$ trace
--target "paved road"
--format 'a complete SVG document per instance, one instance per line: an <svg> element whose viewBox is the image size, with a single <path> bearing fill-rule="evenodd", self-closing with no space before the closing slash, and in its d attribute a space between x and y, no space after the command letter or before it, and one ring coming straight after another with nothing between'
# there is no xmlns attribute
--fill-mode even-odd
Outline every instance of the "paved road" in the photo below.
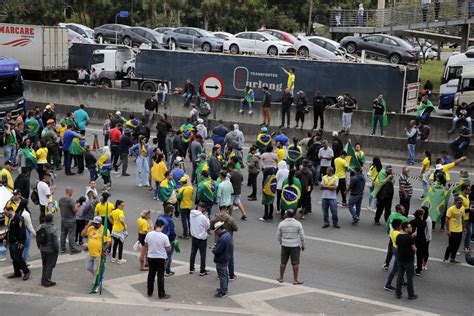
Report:
<svg viewBox="0 0 474 316"><path fill-rule="evenodd" d="M235 235L235 253L237 280L231 283L229 297L224 299L215 299L212 295L218 284L214 270L209 276L189 275L187 262L190 250L190 240L181 240L182 253L174 255L174 270L177 275L166 279L167 292L173 297L165 302L145 296L146 273L140 273L138 261L132 249L136 234L135 221L142 209L154 209L153 219L162 211L161 203L153 200L150 192L145 188L138 188L134 184L135 165L131 162L129 171L133 177L122 177L113 173L112 199L125 199L127 221L130 235L126 242L125 258L129 261L125 265L108 264L103 296L87 294L92 277L84 269L83 261L84 253L73 256L67 254L61 255L53 277L59 283L56 287L45 289L39 285L41 264L38 251L34 245L31 251L32 278L28 281L13 281L0 277L0 315L18 315L22 314L55 315L111 312L117 314L155 313L159 310L166 311L171 315L248 314L387 314L429 314L472 315L472 268L465 264L445 266L440 262L447 243L447 235L436 230L430 249L429 270L415 278L415 288L420 298L414 301L396 300L392 293L382 290L388 273L380 269L385 257L387 236L383 226L373 226L373 212L364 209L359 227L352 226L348 209L339 209L341 230L330 228L323 230L320 203L320 190L315 190L312 195L313 211L303 223L307 237L307 248L302 257L300 278L305 282L303 286L295 286L290 283L279 284L275 280L279 263L279 246L276 240L277 219L264 223L257 219L263 215L262 201L249 202L244 199L249 217L247 221L237 220L239 231ZM66 177L60 172L58 179L58 199L66 186L72 186L75 190L74 198L83 193L89 175ZM4 275L12 271L8 261L0 263L0 275ZM415 183L416 191L412 203L417 206L420 185ZM37 207L32 207L34 224L37 224L38 212ZM400 170L401 162L392 161L396 171ZM208 252L207 263L212 270L212 258ZM244 186L242 197L249 195L249 188ZM284 281L293 281L288 270ZM177 219L177 233L182 233L179 219ZM59 217L55 221L59 227Z"/></svg>

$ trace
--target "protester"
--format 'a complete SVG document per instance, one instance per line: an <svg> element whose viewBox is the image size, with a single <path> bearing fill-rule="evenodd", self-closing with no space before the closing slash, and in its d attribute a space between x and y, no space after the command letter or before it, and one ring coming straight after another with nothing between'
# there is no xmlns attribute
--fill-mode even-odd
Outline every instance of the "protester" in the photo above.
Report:
<svg viewBox="0 0 474 316"><path fill-rule="evenodd" d="M375 225L380 225L379 221L383 212L386 223L391 213L391 209L394 193L394 181L391 166L387 166L384 173L379 173L378 179L380 182L378 187L372 192L372 196L376 195L375 196L377 201L377 206L375 215L374 220Z"/></svg>
<svg viewBox="0 0 474 316"><path fill-rule="evenodd" d="M112 113L108 113L107 118L104 120L103 125L103 126L104 146L108 146L109 136L110 131L111 127L111 121L113 116Z"/></svg>
<svg viewBox="0 0 474 316"><path fill-rule="evenodd" d="M334 169L331 167L327 167L327 174L323 176L321 184L322 196L322 205L323 217L324 225L321 227L325 228L329 227L329 209L331 210L333 227L337 228L341 228L338 224L337 195L337 190L339 179L334 173Z"/></svg>
<svg viewBox="0 0 474 316"><path fill-rule="evenodd" d="M328 107L328 103L325 97L321 95L321 91L316 91L315 95L313 98L313 103L312 103L314 114L314 123L312 129L316 131L318 124L318 118L320 121L320 130L324 132L324 110L325 112L327 105Z"/></svg>
<svg viewBox="0 0 474 316"><path fill-rule="evenodd" d="M282 119L280 127L281 129L284 125L286 115L286 119L287 123L287 128L291 127L290 126L290 119L291 107L294 101L293 96L290 92L288 88L286 88L283 93L282 98L281 115Z"/></svg>
<svg viewBox="0 0 474 316"><path fill-rule="evenodd" d="M229 130L224 126L223 121L224 120L220 119L217 126L216 125L212 131L212 139L214 143L214 147L217 144L221 145L221 150L225 149L224 148L224 140L226 136L229 132Z"/></svg>
<svg viewBox="0 0 474 316"><path fill-rule="evenodd" d="M140 254L139 258L140 266L140 271L148 271L148 264L146 256L145 238L148 233L152 230L152 225L150 221L151 215L151 211L147 210L143 210L140 216L137 220L137 226L138 236L137 241L140 246Z"/></svg>
<svg viewBox="0 0 474 316"><path fill-rule="evenodd" d="M187 79L185 84L182 96L184 102L184 106L189 106L192 98L196 93L195 87L191 80Z"/></svg>
<svg viewBox="0 0 474 316"><path fill-rule="evenodd" d="M419 209L413 213L415 218L410 223L413 229L412 234L413 238L414 237L416 249L417 247L416 254L417 261L416 264L416 268L415 272L416 276L421 276L421 272L423 267L423 261L426 256L427 251L426 228L427 223L424 217L424 209Z"/></svg>
<svg viewBox="0 0 474 316"><path fill-rule="evenodd" d="M278 226L277 238L281 246L281 260L279 272L278 282L282 283L284 279L284 273L289 259L291 258L291 262L293 270L293 284L298 285L303 284L299 277L300 251L305 251L305 237L303 228L301 223L294 219L296 213L292 208L285 211L286 218Z"/></svg>
<svg viewBox="0 0 474 316"><path fill-rule="evenodd" d="M401 229L402 220L397 218L392 220L391 225L391 229L389 235L389 240L390 240L388 252L390 251L390 259L392 256L396 259L393 264L384 287L385 291L394 291L395 289L392 285L393 279L398 270L398 247L396 241L397 238L400 233ZM388 264L384 265L384 269L388 271L389 261Z"/></svg>
<svg viewBox="0 0 474 316"><path fill-rule="evenodd" d="M263 87L263 92L264 96L262 102L262 108L263 122L261 125L269 126L270 124L271 117L270 113L271 101L271 95L268 90L268 87L266 86Z"/></svg>
<svg viewBox="0 0 474 316"><path fill-rule="evenodd" d="M81 135L85 135L86 128L89 123L90 119L89 115L88 114L85 110L85 106L84 104L80 104L79 109L74 112L74 117L78 125L78 129L79 129Z"/></svg>
<svg viewBox="0 0 474 316"><path fill-rule="evenodd" d="M356 108L355 102L354 101L347 92L344 97L343 104L342 127L342 130L339 132L342 133L349 134L349 131L351 127L352 118L353 112Z"/></svg>
<svg viewBox="0 0 474 316"><path fill-rule="evenodd" d="M430 170L432 163L431 152L427 150L426 150L422 153L424 153L424 157L422 163L420 174L420 178L422 179L422 183L423 193L421 197L422 198L424 198L428 192L429 188L429 182Z"/></svg>
<svg viewBox="0 0 474 316"><path fill-rule="evenodd" d="M255 97L254 92L249 85L247 85L244 92L244 96L241 100L239 113L243 113L245 105L249 106L248 107L249 113L250 116L253 112L253 104L255 101Z"/></svg>
<svg viewBox="0 0 474 316"><path fill-rule="evenodd" d="M8 226L8 240L9 250L13 265L14 272L6 277L9 279L18 278L22 277L22 271L23 273L23 280L25 281L29 279L31 272L22 257L22 253L23 249L26 239L26 232L25 228L24 221L20 214L14 211L14 209L10 206L5 206L5 214L9 217Z"/></svg>
<svg viewBox="0 0 474 316"><path fill-rule="evenodd" d="M192 206L192 202L194 189L192 185L188 176L186 174L180 178L179 182L182 184L182 187L178 189L177 198L179 202L179 207L183 232L180 238L188 239L190 236L190 213Z"/></svg>
<svg viewBox="0 0 474 316"><path fill-rule="evenodd" d="M384 137L384 129L387 125L387 111L385 101L382 94L381 94L377 96L377 97L373 102L372 123L372 131L371 136L374 136L376 132L377 124L381 127L380 128L381 137Z"/></svg>
<svg viewBox="0 0 474 316"><path fill-rule="evenodd" d="M287 82L287 87L286 87L291 95L294 96L295 80L296 80L295 75L295 69L291 67L289 71L282 67L281 69L283 70L288 77Z"/></svg>
<svg viewBox="0 0 474 316"><path fill-rule="evenodd" d="M326 175L327 171L328 168L331 167L331 162L334 157L334 153L332 149L329 146L327 140L322 140L321 144L322 146L319 151L318 156L320 160L320 172L321 176L322 176Z"/></svg>
<svg viewBox="0 0 474 316"><path fill-rule="evenodd" d="M422 96L422 101L421 101L416 113L416 125L422 120L427 123L428 123L431 113L435 111L435 109L427 94L426 94Z"/></svg>
<svg viewBox="0 0 474 316"><path fill-rule="evenodd" d="M153 115L158 112L158 102L156 97L155 94L151 94L153 95L148 96L144 104L144 115L146 122L146 123L150 127L153 120Z"/></svg>
<svg viewBox="0 0 474 316"><path fill-rule="evenodd" d="M458 136L454 141L450 143L450 146L454 154L454 158L461 158L464 154L464 150L469 146L471 137L472 136L472 132L468 127L467 129L466 124L465 122L461 120L458 124L459 135Z"/></svg>
<svg viewBox="0 0 474 316"><path fill-rule="evenodd" d="M233 188L231 197L232 203L231 207L237 206L241 213L241 219L246 221L247 217L246 212L243 204L241 201L241 194L242 190L243 176L241 172L237 169L235 163L229 163L227 167L229 174L231 183Z"/></svg>
<svg viewBox="0 0 474 316"><path fill-rule="evenodd" d="M108 214L108 219L111 226L112 224L112 231L111 235L113 242L112 253L112 257L111 262L113 263L122 264L126 263L126 260L122 258L123 248L124 241L128 235L127 229L126 218L124 213L125 203L121 200L117 200L115 204L115 209ZM118 247L118 260L116 259L117 249Z"/></svg>
<svg viewBox="0 0 474 316"><path fill-rule="evenodd" d="M464 219L465 209L463 205L463 200L459 197L454 197L454 205L449 208L446 213L446 231L449 237L449 242L448 246L445 251L443 263L447 265L448 264L448 260L450 257L450 263L460 263L456 259L456 255L462 240L463 229L465 229L464 224Z"/></svg>
<svg viewBox="0 0 474 316"><path fill-rule="evenodd" d="M252 187L252 191L248 198L249 201L253 201L257 200L256 193L257 195L257 178L261 168L260 167L260 156L257 152L257 147L253 146L249 149L249 153L247 157L246 164L248 168L248 184Z"/></svg>
<svg viewBox="0 0 474 316"><path fill-rule="evenodd" d="M225 208L229 209L232 205L232 198L233 188L232 184L230 180L230 174L228 178L228 174L227 171L223 170L220 173L220 180L221 180L218 186L216 196L216 201L219 208L219 209L224 208Z"/></svg>
<svg viewBox="0 0 474 316"><path fill-rule="evenodd" d="M470 246L472 235L472 224L470 218L472 218L471 214L474 210L471 207L471 202L474 202L474 201L470 201L470 197L471 189L467 183L460 184L460 192L459 196L463 201L463 206L465 210L465 214L463 219L464 221L465 234L464 243L464 252L470 252L471 248Z"/></svg>
<svg viewBox="0 0 474 316"><path fill-rule="evenodd" d="M361 207L362 203L365 186L365 178L362 172L362 168L358 166L354 168L354 175L350 178L350 182L349 186L347 190L350 191L350 195L348 204L348 208L351 214L352 218L352 224L357 225L360 220Z"/></svg>
<svg viewBox="0 0 474 316"><path fill-rule="evenodd" d="M146 139L142 136L135 145L130 148L130 153L136 157L136 186L141 187L143 186L148 187L150 186L149 181L150 174L150 169L148 164L147 153L147 148Z"/></svg>
<svg viewBox="0 0 474 316"><path fill-rule="evenodd" d="M214 257L214 261L216 265L216 269L220 283L220 285L216 292L214 296L217 298L222 298L227 296L228 288L229 276L229 272L228 268L230 259L232 255L233 250L232 239L231 235L225 229L223 221L218 221L214 226L215 232L218 236L216 243L212 250Z"/></svg>
<svg viewBox="0 0 474 316"><path fill-rule="evenodd" d="M52 196L54 193L55 187L51 188L50 184L51 180L51 175L49 174L45 174L42 180L37 183L36 188L38 193L40 210L39 218L39 222L41 225L44 221L44 217L46 213L46 208L48 204L52 198Z"/></svg>
<svg viewBox="0 0 474 316"><path fill-rule="evenodd" d="M307 111L307 103L308 103L305 95L303 91L299 90L297 94L297 98L295 103L296 109L296 113L295 118L296 124L294 128L298 128L299 124L299 121L301 121L301 127L299 128L303 129L304 122L305 118L305 115Z"/></svg>
<svg viewBox="0 0 474 316"><path fill-rule="evenodd" d="M76 204L72 198L73 193L73 189L70 187L66 187L65 191L65 195L59 199L58 203L61 214L61 227L60 250L61 253L65 253L66 249L66 238L68 239L69 245L69 250L71 255L80 253L80 250L76 248L74 243L76 232L76 216L77 208Z"/></svg>
<svg viewBox="0 0 474 316"><path fill-rule="evenodd" d="M23 167L20 169L20 173L14 182L14 191L19 191L22 197L26 198L30 197L30 171L27 167Z"/></svg>
<svg viewBox="0 0 474 316"><path fill-rule="evenodd" d="M464 120L467 124L468 129L472 131L472 106L462 101L461 105L457 106L453 120L452 128L448 131L448 135L449 134L455 133L454 132L458 126L458 122L462 120Z"/></svg>
<svg viewBox="0 0 474 316"><path fill-rule="evenodd" d="M59 250L59 238L57 230L53 222L54 218L53 214L47 214L45 217L45 222L39 225L36 231L37 238L36 239L37 245L41 253L42 267L41 285L45 287L50 287L56 285L56 282L52 281L52 273L57 261Z"/></svg>
<svg viewBox="0 0 474 316"><path fill-rule="evenodd" d="M128 167L128 157L130 154L130 149L133 145L133 141L131 139L131 134L129 131L125 131L120 138L118 151L120 160L115 166L116 166L116 171L121 165L122 169L122 176L129 176L131 175L127 173ZM142 138L144 137L147 138L143 135Z"/></svg>
<svg viewBox="0 0 474 316"><path fill-rule="evenodd" d="M299 203L301 207L301 218L304 219L307 214L312 212L311 195L313 188L314 183L313 182L314 177L310 168L309 160L303 159L300 169L296 172L295 176L300 180L301 184L301 197Z"/></svg>
<svg viewBox="0 0 474 316"><path fill-rule="evenodd" d="M400 204L404 206L405 212L404 216L408 216L410 209L410 203L413 193L413 188L412 184L410 180L410 171L409 167L404 166L402 170L402 173L399 178L399 194Z"/></svg>
<svg viewBox="0 0 474 316"><path fill-rule="evenodd" d="M193 274L195 271L194 263L197 252L199 249L200 257L200 271L199 275L202 276L208 275L209 272L206 269L206 251L207 245L208 231L210 227L210 222L206 210L207 206L204 202L200 202L197 209L191 211L190 222L190 229L192 240L190 260L190 268L189 273Z"/></svg>
<svg viewBox="0 0 474 316"><path fill-rule="evenodd" d="M397 260L398 270L397 283L395 295L396 299L400 299L402 294L401 290L403 281L405 275L406 273L406 279L408 295L408 299L411 300L417 299L418 297L414 292L413 280L414 272L414 255L417 250L414 239L411 235L412 231L412 226L408 223L401 223L401 229L400 233L396 238L396 244L398 248L398 255Z"/></svg>
<svg viewBox="0 0 474 316"><path fill-rule="evenodd" d="M408 128L404 129L406 133L408 145L407 144L408 149L409 157L407 164L412 165L414 165L415 159L415 148L417 140L418 135L418 131L415 120L411 120L409 123Z"/></svg>
<svg viewBox="0 0 474 316"><path fill-rule="evenodd" d="M335 170L335 174L338 179L338 184L336 192L336 196L340 191L342 198L342 207L347 207L346 194L347 187L346 182L346 171L349 167L349 163L346 159L348 154L344 151L342 151L339 157L337 157L334 161Z"/></svg>

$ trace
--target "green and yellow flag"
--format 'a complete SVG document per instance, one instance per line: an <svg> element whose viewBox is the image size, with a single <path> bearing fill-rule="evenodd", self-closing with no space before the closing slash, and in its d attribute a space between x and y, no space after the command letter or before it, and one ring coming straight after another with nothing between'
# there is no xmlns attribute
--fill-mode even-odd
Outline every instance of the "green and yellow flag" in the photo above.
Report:
<svg viewBox="0 0 474 316"><path fill-rule="evenodd" d="M346 160L348 161L350 170L351 169L353 169L356 167L361 167L359 162L356 156L355 150L351 143L349 142L345 144L344 150L347 154Z"/></svg>
<svg viewBox="0 0 474 316"><path fill-rule="evenodd" d="M108 234L108 204L110 203L105 203L106 207L105 218L103 226L102 243L102 248L99 265L97 271L96 277L93 285L90 291L90 293L95 293L99 292L100 295L102 292L102 283L104 276L106 264L106 248L105 250L106 242L106 238Z"/></svg>
<svg viewBox="0 0 474 316"><path fill-rule="evenodd" d="M447 189L439 183L435 182L431 187L422 202L421 206L427 206L429 209L429 214L433 222L437 222L442 215L446 212L449 201L452 189L453 188Z"/></svg>

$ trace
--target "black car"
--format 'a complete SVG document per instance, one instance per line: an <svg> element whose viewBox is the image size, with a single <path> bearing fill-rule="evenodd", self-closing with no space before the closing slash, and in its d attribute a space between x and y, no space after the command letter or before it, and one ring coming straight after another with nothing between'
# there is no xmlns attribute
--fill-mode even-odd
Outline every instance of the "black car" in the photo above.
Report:
<svg viewBox="0 0 474 316"><path fill-rule="evenodd" d="M339 44L346 49L349 54L353 54L364 50L368 53L386 58L393 64L416 62L418 58L418 53L412 45L406 41L393 36L381 34L375 34L371 35L366 35L361 37L355 36L348 36L343 38Z"/></svg>

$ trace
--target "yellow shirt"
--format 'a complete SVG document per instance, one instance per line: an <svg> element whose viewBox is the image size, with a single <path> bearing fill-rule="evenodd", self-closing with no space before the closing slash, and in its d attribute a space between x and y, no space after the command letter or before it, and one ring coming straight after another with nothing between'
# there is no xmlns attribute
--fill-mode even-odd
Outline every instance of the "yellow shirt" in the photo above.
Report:
<svg viewBox="0 0 474 316"><path fill-rule="evenodd" d="M398 248L396 244L396 240L398 236L400 233L400 231L398 230L393 230L390 232L390 236L392 243L393 247Z"/></svg>
<svg viewBox="0 0 474 316"><path fill-rule="evenodd" d="M335 174L338 179L346 178L345 177L346 168L348 167L348 161L340 157L337 157L334 162L335 168Z"/></svg>
<svg viewBox="0 0 474 316"><path fill-rule="evenodd" d="M67 126L64 126L60 125L57 127L57 131L58 133L60 138L63 139L64 134L67 129Z"/></svg>
<svg viewBox="0 0 474 316"><path fill-rule="evenodd" d="M46 164L47 162L48 149L45 147L41 148L39 148L36 152L37 163L40 164Z"/></svg>
<svg viewBox="0 0 474 316"><path fill-rule="evenodd" d="M147 150L145 145L141 145L140 150L140 155L142 156L146 156Z"/></svg>
<svg viewBox="0 0 474 316"><path fill-rule="evenodd" d="M5 204L5 208L7 206L11 206L15 212L16 212L16 211L18 207L17 203L16 205L12 200L10 200ZM8 227L8 223L9 219L7 216L4 216L4 221L5 227Z"/></svg>
<svg viewBox="0 0 474 316"><path fill-rule="evenodd" d="M453 162L451 163L450 163L442 165L442 169L443 171L446 175L446 180L448 183L451 179L450 178L450 170L455 167L455 163Z"/></svg>
<svg viewBox="0 0 474 316"><path fill-rule="evenodd" d="M378 172L375 166L371 166L368 171L368 175L371 180L375 181L376 178L378 174Z"/></svg>
<svg viewBox="0 0 474 316"><path fill-rule="evenodd" d="M97 204L95 208L95 212L100 216L105 217L106 211L106 204L105 204L101 202ZM108 210L109 214L115 209L114 205L112 203L108 202Z"/></svg>
<svg viewBox="0 0 474 316"><path fill-rule="evenodd" d="M277 149L275 153L277 155L278 161L279 162L285 159L285 150L282 148L278 149Z"/></svg>
<svg viewBox="0 0 474 316"><path fill-rule="evenodd" d="M125 215L123 210L119 209L116 209L111 212L111 216L113 221L112 231L120 232L125 230L125 226L121 223L120 219L121 217L124 222L125 220Z"/></svg>
<svg viewBox="0 0 474 316"><path fill-rule="evenodd" d="M447 209L446 217L449 217L449 231L452 232L462 232L463 228L462 224L465 212L465 210L463 206L459 209L454 205Z"/></svg>
<svg viewBox="0 0 474 316"><path fill-rule="evenodd" d="M430 159L429 161L428 157L425 157L422 162L422 167L421 165L422 171L423 169L426 173L430 168Z"/></svg>
<svg viewBox="0 0 474 316"><path fill-rule="evenodd" d="M463 201L463 206L465 210L464 219L465 221L469 220L469 211L465 211L470 208L470 201L468 196L465 196L461 194L459 196Z"/></svg>
<svg viewBox="0 0 474 316"><path fill-rule="evenodd" d="M178 190L178 196L181 200L180 201L180 205L179 205L181 209L192 209L193 201L193 195L194 189L191 185L187 185L182 187Z"/></svg>
<svg viewBox="0 0 474 316"><path fill-rule="evenodd" d="M11 193L13 190L14 186L14 182L12 177L10 171L9 171L5 168L3 168L0 172L0 179L4 177L5 176L7 180L7 188ZM26 198L28 198L27 196Z"/></svg>
<svg viewBox="0 0 474 316"><path fill-rule="evenodd" d="M146 219L142 217L139 217L137 220L137 230L139 234L146 234L151 231L152 228L150 222Z"/></svg>
<svg viewBox="0 0 474 316"><path fill-rule="evenodd" d="M151 170L151 174L153 181L158 182L160 182L164 180L165 176L165 174L168 169L165 162L163 161L159 162L161 163L157 163L153 162L153 166Z"/></svg>
<svg viewBox="0 0 474 316"><path fill-rule="evenodd" d="M291 90L292 89L294 89L295 78L295 74L290 74L288 75L287 88Z"/></svg>
<svg viewBox="0 0 474 316"><path fill-rule="evenodd" d="M90 226L87 231L88 243L88 252L89 256L95 257L99 257L101 255L102 249L102 238L104 227L102 226L98 229L92 226ZM110 233L107 229L106 237L104 238L104 242L110 242L111 240Z"/></svg>

